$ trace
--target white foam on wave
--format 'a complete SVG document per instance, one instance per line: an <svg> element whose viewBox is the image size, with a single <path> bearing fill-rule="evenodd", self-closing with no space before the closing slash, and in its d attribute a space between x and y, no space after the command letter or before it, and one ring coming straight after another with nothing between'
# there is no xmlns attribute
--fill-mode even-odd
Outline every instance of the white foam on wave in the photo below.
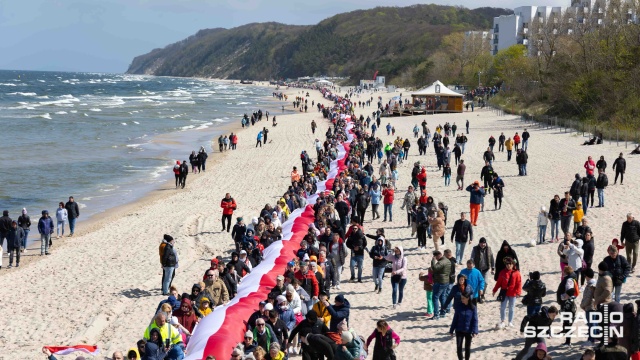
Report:
<svg viewBox="0 0 640 360"><path fill-rule="evenodd" d="M127 124L128 123L125 122L121 123L122 125L127 126Z"/></svg>
<svg viewBox="0 0 640 360"><path fill-rule="evenodd" d="M32 97L37 96L37 94L33 92L13 92L11 93L7 93L7 95L14 95L28 97Z"/></svg>
<svg viewBox="0 0 640 360"><path fill-rule="evenodd" d="M136 121L133 121L133 123L139 125L140 123Z"/></svg>
<svg viewBox="0 0 640 360"><path fill-rule="evenodd" d="M129 144L125 146L132 148L137 148L143 145L144 144Z"/></svg>
<svg viewBox="0 0 640 360"><path fill-rule="evenodd" d="M88 110L91 111L96 112L100 112L103 111L99 108L92 108Z"/></svg>
<svg viewBox="0 0 640 360"><path fill-rule="evenodd" d="M213 122L217 122L221 123L225 122L225 120L217 118L217 119L212 120Z"/></svg>
<svg viewBox="0 0 640 360"><path fill-rule="evenodd" d="M84 116L86 117L90 116L86 113L84 113Z"/></svg>
<svg viewBox="0 0 640 360"><path fill-rule="evenodd" d="M49 99L49 96L44 95L42 96L38 96L35 98L42 99Z"/></svg>
<svg viewBox="0 0 640 360"><path fill-rule="evenodd" d="M250 105L250 103L248 102L240 102L235 105Z"/></svg>
<svg viewBox="0 0 640 360"><path fill-rule="evenodd" d="M183 131L191 129L193 129L197 126L193 125L186 125L188 126L184 126L180 128Z"/></svg>
<svg viewBox="0 0 640 360"><path fill-rule="evenodd" d="M51 117L49 113L44 113L46 114L42 114L29 116L29 118L40 118L47 119L51 120Z"/></svg>
<svg viewBox="0 0 640 360"><path fill-rule="evenodd" d="M45 83L47 81L39 79L36 81L43 83Z"/></svg>
<svg viewBox="0 0 640 360"><path fill-rule="evenodd" d="M60 115L64 115L68 113L65 111L57 111L59 112L55 112L55 114Z"/></svg>
<svg viewBox="0 0 640 360"><path fill-rule="evenodd" d="M18 85L11 83L0 83L0 86L14 86L14 87Z"/></svg>
<svg viewBox="0 0 640 360"><path fill-rule="evenodd" d="M212 125L214 124L212 122L208 122L206 123L205 123L197 127L196 130L199 130L208 128Z"/></svg>
<svg viewBox="0 0 640 360"><path fill-rule="evenodd" d="M77 110L70 110L70 113L75 113L73 114L77 113Z"/></svg>
<svg viewBox="0 0 640 360"><path fill-rule="evenodd" d="M191 100L192 101L177 101L177 103L184 104L189 104L193 105L197 103L196 102Z"/></svg>
<svg viewBox="0 0 640 360"><path fill-rule="evenodd" d="M168 171L168 170L173 168L173 165L166 165L168 166L164 166L156 167L155 170L150 173L151 177L153 178L157 178L159 177Z"/></svg>

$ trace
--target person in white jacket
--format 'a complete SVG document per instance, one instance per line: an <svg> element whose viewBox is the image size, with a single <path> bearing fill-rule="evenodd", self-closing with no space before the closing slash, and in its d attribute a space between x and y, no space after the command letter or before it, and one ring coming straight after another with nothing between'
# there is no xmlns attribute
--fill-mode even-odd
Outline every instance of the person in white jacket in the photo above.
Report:
<svg viewBox="0 0 640 360"><path fill-rule="evenodd" d="M64 228L65 224L68 220L68 213L63 202L59 202L59 207L56 211L57 227L57 237L58 239L61 235L64 236Z"/></svg>
<svg viewBox="0 0 640 360"><path fill-rule="evenodd" d="M538 215L537 225L538 227L538 244L544 244L545 240L547 226L549 222L549 215L547 211L546 210L545 206L542 206Z"/></svg>
<svg viewBox="0 0 640 360"><path fill-rule="evenodd" d="M564 246L563 254L567 256L568 267L569 265L573 268L576 275L577 280L582 269L582 264L584 252L582 248L584 242L580 239L570 240L569 244ZM573 284L570 285L573 286Z"/></svg>

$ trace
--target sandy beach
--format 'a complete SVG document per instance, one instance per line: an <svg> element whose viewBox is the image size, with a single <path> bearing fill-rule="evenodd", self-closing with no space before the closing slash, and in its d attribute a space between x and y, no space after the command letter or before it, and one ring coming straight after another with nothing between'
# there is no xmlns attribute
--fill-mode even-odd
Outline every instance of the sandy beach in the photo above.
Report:
<svg viewBox="0 0 640 360"><path fill-rule="evenodd" d="M302 150L312 150L315 138L323 139L329 123L310 106L309 113L277 114L277 128L263 121L255 126L238 132L238 149L215 155L204 174L189 174L185 190L175 190L170 183L143 200L128 205L90 223L79 224L79 236L55 243L50 256L27 262L19 268L1 271L0 312L4 330L0 337L0 348L14 359L38 359L42 345L98 344L104 357L117 350L128 350L140 339L159 302L165 298L160 293L161 269L157 249L164 233L175 237L180 260L174 283L181 292L189 291L193 283L198 281L214 256L228 257L233 247L231 235L221 232L220 200L229 191L239 205L234 217L242 216L247 220L257 215L266 203L274 203L289 185L291 167L300 165L299 155ZM400 174L395 200L393 222L372 221L369 211L364 224L366 233L373 234L376 228L383 227L394 245L402 244L408 257L409 276L402 307L391 309L391 288L387 282L381 295L374 295L370 260L365 258L363 284L348 283L349 271L344 270L342 293L351 303L351 326L366 338L374 328L376 320L385 319L403 340L397 350L398 359L418 359L432 354L442 359L455 359L455 341L448 336L451 315L447 320L429 321L425 318L425 293L417 276L429 266L433 244L429 239L427 250L420 250L406 223L406 212L400 208L405 191L410 182L413 162L420 160L428 169L428 194L449 207L446 247L456 249L449 240L451 227L461 211L469 212L469 193L455 190L455 184L445 188L432 146L427 149L427 155L419 156L412 129L425 118L431 130L447 121L458 125L458 132L464 131L465 119L470 121L469 141L463 158L467 166L465 185L479 179L489 136L498 137L502 130L507 137L526 128L530 131L528 177L518 177L516 161L506 162L506 152L496 152L494 168L505 181L503 208L493 212L493 196L489 195L474 232L474 246L480 237L485 237L495 253L504 239L511 243L520 258L523 281L530 271L540 271L549 291L544 304L552 305L560 278L560 267L555 244L526 247L537 235L536 219L540 206L548 206L551 198L569 189L575 173L584 174L583 164L589 154L597 160L602 154L607 161L610 186L605 190L606 207L589 209L587 217L594 232L596 248L594 264L604 258L611 239L620 235L620 227L628 211L640 216L638 198L640 159L626 154L632 150L607 142L597 146L580 146L587 138L558 129L542 129L509 116L497 116L493 111L476 109L475 112L382 119L382 129L377 134L386 143L396 138L387 135L383 128L389 121L396 129L396 135L409 138L412 144L408 159L397 168ZM472 342L472 359L513 358L524 342L516 329L494 330L499 318L499 305L493 300L479 306L480 333ZM582 341L577 341L573 348L560 348L561 338L548 341L549 354L558 359L573 357L582 352ZM612 163L621 151L628 161L624 185L613 185ZM636 272L623 287L622 302L633 302L640 288ZM256 134L264 126L269 128L269 144L255 149ZM382 95L384 102L399 93L366 93L354 101ZM519 324L526 311L518 299L514 323ZM311 100L329 105L317 91L309 91ZM374 107L356 109L356 115L369 115ZM310 124L314 118L318 125L316 136L312 134ZM300 90L292 88L284 91L292 99ZM469 256L471 249L468 245L465 254Z"/></svg>

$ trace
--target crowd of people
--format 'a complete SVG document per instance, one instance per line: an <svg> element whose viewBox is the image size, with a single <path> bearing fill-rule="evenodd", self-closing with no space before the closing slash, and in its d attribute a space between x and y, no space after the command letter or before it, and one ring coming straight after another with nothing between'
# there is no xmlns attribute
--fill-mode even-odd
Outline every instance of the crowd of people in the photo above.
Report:
<svg viewBox="0 0 640 360"><path fill-rule="evenodd" d="M264 249L282 239L282 226L294 210L307 207L309 196L318 195L313 207L315 216L297 250L267 296L243 324L244 337L231 352L231 359L285 359L299 353L303 359L364 359L371 350L374 360L393 360L401 338L384 319L377 321L370 336L360 336L350 321L352 304L341 290L341 279L348 276L350 282L361 284L366 255L371 262L373 289L379 295L387 277L392 289L391 304L394 309L403 307L404 288L413 281L420 281L426 294L425 316L435 322L446 322L449 334L456 339L457 359L470 359L482 312L499 311L498 329L536 330L534 336L525 336L522 350L513 356L517 359L551 359L543 333L560 315L564 332L570 330L579 308L588 313L618 311L629 314L623 326L638 330L640 321L633 304L620 304L622 287L635 269L640 240L640 224L631 213L622 224L620 237L607 247L608 256L600 260L594 259L594 233L586 216L589 201L598 189L599 207L604 207L604 191L608 185L604 157L596 165L590 157L585 164L587 182L578 174L579 188L572 186L562 199L557 195L552 199L548 210L543 206L535 220L539 230L539 237L531 246L555 243L562 278L553 305L547 306L547 290L539 271L531 268L525 282L517 252L506 239L495 253L484 236L478 236L478 216L484 209L484 196L494 193L494 209L500 210L506 184L493 167L495 142L499 145L498 153L507 151L507 161L515 147L519 175L527 176L529 136L527 130L508 138L502 133L497 140L490 137L479 179L465 187L464 179L466 167L462 158L469 135L469 122L465 132L456 134L457 124L438 125L432 134L425 121L414 132L420 156L425 155L431 142L436 156L435 163L446 182L451 176L451 153L456 161L458 190L469 192L469 214L464 212L455 220L449 238L454 247L446 247L448 206L427 193L426 158L415 162L401 208L406 214L406 225L422 251L428 249L426 238L433 240L432 258L417 280L408 277L408 260L401 245L394 245L385 235L384 222L393 220L393 205L399 184L397 166L407 159L411 143L409 138L400 137L386 144L374 134L380 126L380 110L373 112L372 117L355 116L355 110L363 105L323 88L322 95L331 105L317 103L318 112L332 125L326 132L324 141L315 140L316 160L305 151L300 154L301 166L292 167L291 184L275 204L268 204L247 223L240 216L231 224L237 205L229 193L222 200L222 231L228 232L236 247L226 263L223 256L216 256L188 292L180 292L172 283L179 260L173 237L165 235L159 249L160 261L163 268L162 293L168 297L160 303L141 339L127 354L127 359L183 359L186 345L200 320L235 297L244 278L261 262ZM625 331L622 338L605 338L601 333L589 337L590 345L582 354L583 359L625 359L640 349L637 331ZM330 190L318 192L317 182L325 179L338 155L340 145L348 142L349 148L344 169L338 173ZM379 227L365 229L364 219L378 220L381 201L384 215ZM614 167L622 182L626 166L621 153ZM521 296L527 315L516 313L516 301ZM489 284L499 307L485 295ZM545 239L549 222L552 228L550 242ZM305 93L295 100L306 105ZM571 336L566 336L565 345L571 347ZM448 146L454 136L453 150ZM627 257L618 253L623 247ZM472 250L465 254L467 244ZM596 260L597 271L591 267Z"/></svg>
<svg viewBox="0 0 640 360"><path fill-rule="evenodd" d="M52 254L50 250L53 246L54 232L56 233L55 240L64 236L66 225L69 230L67 237L72 237L75 232L76 221L80 215L80 207L71 195L67 202L59 202L55 217L55 223L48 210L41 210L41 216L35 224L40 238L40 256ZM4 210L0 222L0 269L2 269L3 247L5 240L7 241L7 247L9 254L9 264L7 268L12 268L14 263L14 256L16 261L14 266L19 267L21 255L26 253L29 242L29 236L32 224L31 219L26 208L23 208L19 217L15 221L11 218L8 210Z"/></svg>

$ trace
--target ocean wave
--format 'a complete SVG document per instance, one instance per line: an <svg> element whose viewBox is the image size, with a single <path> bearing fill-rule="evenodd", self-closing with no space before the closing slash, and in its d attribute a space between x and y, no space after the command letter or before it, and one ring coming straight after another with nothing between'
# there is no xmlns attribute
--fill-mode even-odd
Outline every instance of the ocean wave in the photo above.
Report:
<svg viewBox="0 0 640 360"><path fill-rule="evenodd" d="M128 123L125 122L121 123L122 125L127 126L127 124Z"/></svg>
<svg viewBox="0 0 640 360"><path fill-rule="evenodd" d="M92 108L88 110L91 111L96 112L100 112L103 111L99 108Z"/></svg>
<svg viewBox="0 0 640 360"><path fill-rule="evenodd" d="M33 92L29 92L25 93L21 92L11 92L13 93L8 93L5 95L16 95L20 96L29 97L37 96L37 94Z"/></svg>
<svg viewBox="0 0 640 360"><path fill-rule="evenodd" d="M206 123L205 123L197 127L196 130L199 130L208 128L212 125L214 124L212 122L208 122Z"/></svg>
<svg viewBox="0 0 640 360"><path fill-rule="evenodd" d="M177 101L177 103L184 104L192 104L192 105L196 104L196 102L191 100L192 101Z"/></svg>
<svg viewBox="0 0 640 360"><path fill-rule="evenodd" d="M125 146L132 148L137 148L143 145L144 144L129 144Z"/></svg>
<svg viewBox="0 0 640 360"><path fill-rule="evenodd" d="M78 112L77 110L70 110L70 113L74 113L74 114Z"/></svg>
<svg viewBox="0 0 640 360"><path fill-rule="evenodd" d="M217 122L221 123L226 122L225 120L217 118L217 119L212 120L213 122Z"/></svg>
<svg viewBox="0 0 640 360"><path fill-rule="evenodd" d="M139 125L140 123L136 121L133 121L133 123Z"/></svg>
<svg viewBox="0 0 640 360"><path fill-rule="evenodd" d="M79 101L79 99L78 99L74 96L70 94L66 94L64 95L58 96L58 98L63 99L70 99L75 101Z"/></svg>
<svg viewBox="0 0 640 360"><path fill-rule="evenodd" d="M240 102L235 105L250 105L250 103L248 102Z"/></svg>
<svg viewBox="0 0 640 360"><path fill-rule="evenodd" d="M0 83L0 86L13 86L13 87L17 86L16 84L12 83Z"/></svg>
<svg viewBox="0 0 640 360"><path fill-rule="evenodd" d="M35 98L42 99L49 99L49 96L44 95L42 96L38 96Z"/></svg>
<svg viewBox="0 0 640 360"><path fill-rule="evenodd" d="M152 178L157 178L164 174L168 171L173 168L173 165L170 165L166 166L160 166L155 168L155 171L152 171L150 174Z"/></svg>
<svg viewBox="0 0 640 360"><path fill-rule="evenodd" d="M43 83L45 83L47 81L39 79L36 81Z"/></svg>
<svg viewBox="0 0 640 360"><path fill-rule="evenodd" d="M44 113L46 114L32 115L28 117L31 118L40 118L47 119L51 120L51 117L49 113Z"/></svg>
<svg viewBox="0 0 640 360"><path fill-rule="evenodd" d="M180 128L183 131L191 129L193 129L197 126L193 125L186 125L188 126L184 126Z"/></svg>
<svg viewBox="0 0 640 360"><path fill-rule="evenodd" d="M68 113L65 111L57 111L59 112L55 112L55 114L60 115L64 115Z"/></svg>

